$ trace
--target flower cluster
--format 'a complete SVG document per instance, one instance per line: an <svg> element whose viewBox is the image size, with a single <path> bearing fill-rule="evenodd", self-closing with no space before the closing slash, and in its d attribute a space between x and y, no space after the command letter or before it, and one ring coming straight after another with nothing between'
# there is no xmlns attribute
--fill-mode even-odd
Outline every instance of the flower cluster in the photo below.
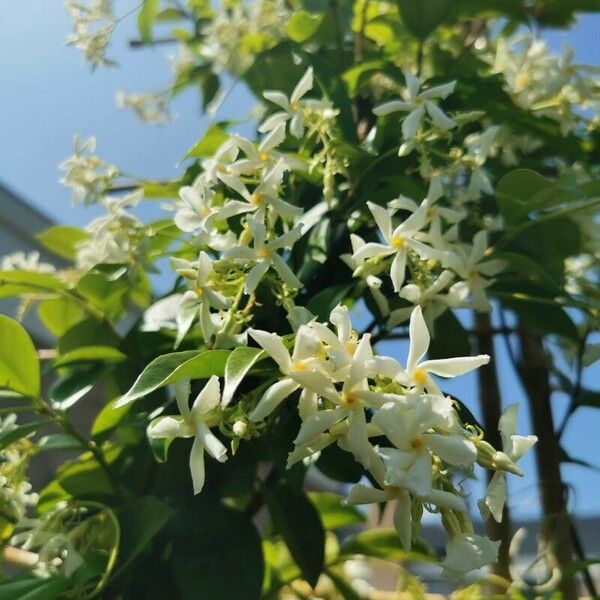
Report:
<svg viewBox="0 0 600 600"><path fill-rule="evenodd" d="M277 364L283 377L267 388L247 417L250 424L266 420L287 399L298 393L298 409L302 423L288 458L288 468L300 460L311 461L327 446L335 444L352 455L371 475L378 488L358 484L349 492L348 504L361 504L397 501L394 523L405 548L409 549L418 529L412 518L424 509L439 514L450 536L444 569L455 577L494 561L498 543L473 533L462 491L453 480L453 469L469 472L476 463L496 471L480 507L498 519L505 501L504 472L521 473L514 463L535 443L535 436L516 436L516 407L510 406L501 423L505 451L494 450L473 428L461 423L454 400L443 393L433 376L452 377L464 374L489 362L487 355L423 361L429 345L429 334L419 306L412 311L410 322L410 347L405 367L390 357L374 354L369 334L359 335L353 330L347 307L338 306L329 317L334 329L313 319L298 328L291 353L283 338L271 332L249 329L249 335ZM189 408L190 380L180 380L176 385L175 394L180 415L159 417L149 425L149 438L194 437L189 464L196 493L200 492L204 482L204 452L221 462L227 459L227 449L209 429L219 424L226 402L221 399L218 377L211 377ZM470 560L460 564L455 555L462 555L468 546Z"/></svg>
<svg viewBox="0 0 600 600"><path fill-rule="evenodd" d="M118 91L116 95L116 103L119 108L124 108L131 109L139 119L147 123L161 125L168 123L172 120L172 116L170 112L169 99L166 92L144 93L127 94L122 91Z"/></svg>
<svg viewBox="0 0 600 600"><path fill-rule="evenodd" d="M117 21L113 13L111 0L91 0L86 4L73 0L69 0L66 4L67 11L73 20L73 33L67 37L67 44L76 46L83 54L85 61L90 63L93 69L99 66L112 66L117 63L105 56Z"/></svg>
<svg viewBox="0 0 600 600"><path fill-rule="evenodd" d="M313 74L310 68L301 79L289 99L280 92L265 92L265 97L283 109L266 118L259 128L266 135L256 144L245 138L234 134L225 141L211 158L202 162L202 172L191 185L180 188L179 200L174 206L174 222L182 232L193 234L193 239L201 249L196 259L176 258L172 260L175 271L188 282L188 290L161 300L146 312L144 328L150 331L166 327L177 330L177 344L184 338L197 316L205 343L210 347L228 347L240 342L238 335L248 317L259 285L266 277L274 292L291 306L294 293L303 285L286 261L287 254L302 235L303 209L286 199L286 181L291 170L306 170L306 164L295 156L279 150L289 132L293 137L305 134L305 120L331 110L328 102L302 98L313 87Z"/></svg>
<svg viewBox="0 0 600 600"><path fill-rule="evenodd" d="M540 115L549 117L559 122L562 131L565 135L578 126L582 119L581 108L588 109L593 114L597 114L600 106L600 94L598 90L598 78L600 68L593 66L574 63L574 50L567 46L560 55L553 55L544 41L529 34L520 33L508 39L500 38L497 45L495 55L489 59L494 73L502 73L505 79L507 90L519 105Z"/></svg>

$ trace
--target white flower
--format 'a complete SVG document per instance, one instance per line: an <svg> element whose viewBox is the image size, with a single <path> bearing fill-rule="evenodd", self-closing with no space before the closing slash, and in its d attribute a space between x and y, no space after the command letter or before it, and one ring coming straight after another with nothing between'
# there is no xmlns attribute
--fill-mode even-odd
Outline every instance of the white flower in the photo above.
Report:
<svg viewBox="0 0 600 600"><path fill-rule="evenodd" d="M470 572L481 568L495 561L497 558L500 541L492 541L486 537L472 534L462 534L454 536L446 545L446 556L444 560L441 564L444 570L445 575L454 579L458 579Z"/></svg>
<svg viewBox="0 0 600 600"><path fill-rule="evenodd" d="M0 270L5 271L15 270L34 271L44 273L54 272L56 270L54 266L48 263L40 262L40 253L37 251L32 251L26 254L22 251L17 251L4 256L0 260Z"/></svg>
<svg viewBox="0 0 600 600"><path fill-rule="evenodd" d="M173 257L172 261L178 272L192 280L193 290L186 291L181 297L177 316L178 334L176 344L177 347L191 326L196 315L200 312L200 323L205 341L210 341L214 329L210 311L211 307L220 310L227 309L230 305L230 301L221 294L214 290L211 280L213 273L213 262L206 252L201 251L197 261L192 262Z"/></svg>
<svg viewBox="0 0 600 600"><path fill-rule="evenodd" d="M489 156L494 142L500 129L498 126L490 126L484 132L470 135L465 139L465 144L468 148L468 152L464 159L463 159L471 169L471 174L467 191L467 199L476 199L480 197L482 192L489 194L493 194L493 188L488 175L483 167Z"/></svg>
<svg viewBox="0 0 600 600"><path fill-rule="evenodd" d="M162 125L170 122L173 118L169 109L169 95L165 92L139 93L127 94L122 91L117 91L116 98L116 103L119 108L130 108L138 118L147 123Z"/></svg>
<svg viewBox="0 0 600 600"><path fill-rule="evenodd" d="M369 335L365 335L358 344L351 364L341 390L337 390L334 384L328 376L317 371L309 372L298 371L294 375L294 379L307 388L333 403L335 407L320 410L304 420L294 442L296 446L311 446L317 441L324 446L334 441L341 441L365 468L369 468L373 458L373 449L369 442L369 435L364 407L379 407L384 401L378 401L378 395L369 391L367 379L368 374L367 365L372 357ZM321 437L328 431L325 437Z"/></svg>
<svg viewBox="0 0 600 600"><path fill-rule="evenodd" d="M273 213L286 220L292 220L302 215L303 209L290 204L279 197L284 173L286 169L284 162L281 158L264 176L257 187L251 193L239 177L225 174L219 176L222 182L240 194L245 201L233 200L228 200L219 211L219 219L226 219L239 214L254 212L264 219L267 208L271 209Z"/></svg>
<svg viewBox="0 0 600 600"><path fill-rule="evenodd" d="M266 119L260 126L258 130L262 133L270 131L290 120L289 132L296 138L301 138L304 132L303 103L301 99L313 86L313 70L310 66L295 87L289 99L281 91L266 91L262 94L266 99L279 106L282 110L275 113Z"/></svg>
<svg viewBox="0 0 600 600"><path fill-rule="evenodd" d="M180 201L177 205L177 209L174 219L175 224L181 231L188 232L192 232L198 230L203 230L209 232L213 229L212 225L212 221L218 213L220 209L214 206L215 192L205 184L205 180L200 176L196 180L192 186L183 186L179 191L179 195Z"/></svg>
<svg viewBox="0 0 600 600"><path fill-rule="evenodd" d="M281 371L286 377L267 388L256 406L249 416L250 421L261 421L270 414L290 395L302 386L294 378L296 371L312 372L319 367L316 355L322 345L312 330L305 326L301 326L296 334L294 347L291 357L285 346L281 337L273 333L252 329L248 330L249 335L270 355L278 365ZM316 410L316 394L308 389L303 389L300 400L299 409L301 418L305 418Z"/></svg>
<svg viewBox="0 0 600 600"><path fill-rule="evenodd" d="M161 329L177 329L177 316L179 313L182 295L178 293L170 295L157 301L145 310L141 330L144 331L158 331Z"/></svg>
<svg viewBox="0 0 600 600"><path fill-rule="evenodd" d="M447 397L411 394L407 396L398 396L395 401L387 403L379 409L373 418L373 422L387 437L396 448L380 448L379 453L383 457L386 467L384 484L394 486L404 486L418 495L427 495L432 489L432 452L449 464L469 466L474 462L477 456L475 445L459 432L455 425L452 401ZM439 429L443 432L431 431Z"/></svg>
<svg viewBox="0 0 600 600"><path fill-rule="evenodd" d="M536 435L521 436L516 434L517 428L518 404L508 406L499 420L499 430L501 434L503 453L510 463L516 463L537 441ZM483 517L487 518L491 514L497 522L501 522L503 509L506 501L506 477L503 471L497 470L492 477L486 490L484 498L478 504Z"/></svg>
<svg viewBox="0 0 600 600"><path fill-rule="evenodd" d="M491 310L485 289L495 281L488 278L502 271L506 265L505 261L498 259L484 259L488 248L488 240L487 231L483 230L474 235L472 247L468 253L461 245L442 254L442 264L456 273L464 281L460 283L471 293L473 307L477 310L483 312Z"/></svg>
<svg viewBox="0 0 600 600"><path fill-rule="evenodd" d="M181 416L168 416L160 417L152 422L148 428L148 437L153 438L194 438L190 456L190 467L193 483L194 494L198 494L202 490L205 478L204 457L205 451L220 462L224 462L227 458L227 450L220 440L211 432L208 425L211 411L217 407L220 401L220 386L218 377L212 376L194 400L191 410L189 406L190 383L188 379L182 379L175 383L175 396Z"/></svg>
<svg viewBox="0 0 600 600"><path fill-rule="evenodd" d="M60 180L61 184L71 188L73 203L91 204L100 201L113 182L119 175L118 168L114 165L109 164L94 154L96 147L96 139L92 137L82 141L79 135L75 135L73 141L73 155L61 162L58 168L66 174Z"/></svg>
<svg viewBox="0 0 600 600"><path fill-rule="evenodd" d="M237 157L239 153L239 149L234 138L228 138L217 150L211 157L201 161L202 173L199 177L204 185L211 186L218 182L220 174L228 173L231 165Z"/></svg>
<svg viewBox="0 0 600 600"><path fill-rule="evenodd" d="M352 487L346 500L346 504L357 505L388 502L392 500L396 502L393 518L393 524L399 535L403 548L408 551L412 548L412 500L408 489L396 485L389 486L383 485L381 490L361 484L357 484ZM462 512L466 512L466 506L463 500L457 495L442 490L432 489L425 494L417 497L422 501L426 503Z"/></svg>
<svg viewBox="0 0 600 600"><path fill-rule="evenodd" d="M92 0L87 4L70 0L66 4L66 9L73 20L73 33L67 37L67 44L76 46L83 52L84 60L88 61L94 69L99 66L114 66L116 63L106 57L106 51L110 42L116 22L112 9L112 4L110 0Z"/></svg>
<svg viewBox="0 0 600 600"><path fill-rule="evenodd" d="M378 357L374 358L375 370L395 379L419 392L424 390L431 394L442 395L441 390L429 374L433 374L448 378L464 374L489 362L489 355L480 355L469 357L457 357L442 359L427 360L420 362L427 352L430 344L430 335L423 317L421 306L416 306L411 313L409 328L410 343L406 370L402 369L398 362L388 357Z"/></svg>
<svg viewBox="0 0 600 600"><path fill-rule="evenodd" d="M331 376L338 381L342 381L347 373L347 369L343 369L351 364L355 352L359 342L358 335L353 329L349 314L349 309L341 304L334 308L330 314L329 321L337 329L335 334L325 325L316 321L312 321L308 325L318 336L329 359L332 364L330 371Z"/></svg>
<svg viewBox="0 0 600 600"><path fill-rule="evenodd" d="M299 160L275 150L285 139L285 124L281 124L272 130L256 145L250 141L239 136L234 136L235 143L244 153L246 157L235 162L229 167L229 172L235 175L261 172L265 168L269 168L282 159L286 169L304 169L305 165Z"/></svg>
<svg viewBox="0 0 600 600"><path fill-rule="evenodd" d="M272 267L284 283L292 289L300 288L302 284L281 256L276 251L280 249L291 248L301 235L301 228L297 227L267 242L266 237L266 228L264 224L250 217L248 223L253 235L253 248L239 245L223 252L223 258L228 259L254 263L246 278L244 290L248 294L252 294L267 271Z"/></svg>
<svg viewBox="0 0 600 600"><path fill-rule="evenodd" d="M444 270L428 287L424 288L414 283L408 284L401 289L399 295L413 304L418 305L422 308L425 320L429 330L433 331L433 326L435 319L445 311L450 306L454 306L454 296L440 293L450 284L454 277L452 271ZM413 307L394 309L389 316L388 327L392 328L405 321L412 314Z"/></svg>
<svg viewBox="0 0 600 600"><path fill-rule="evenodd" d="M455 90L456 81L432 87L418 93L422 85L421 80L409 71L403 70L408 88L402 94L403 100L390 101L375 107L373 111L375 115L381 116L400 111L409 113L402 123L402 132L404 140L411 140L416 134L423 116L427 113L437 127L444 130L448 130L456 126L456 122L447 116L432 100L438 98L444 99Z"/></svg>
<svg viewBox="0 0 600 600"><path fill-rule="evenodd" d="M358 263L371 258L394 255L390 269L390 276L395 291L399 292L404 281L407 258L409 249L415 252L423 258L431 258L435 255L433 249L418 241L417 236L427 221L427 205L424 204L409 217L394 229L392 222L392 215L389 210L368 201L368 206L379 228L385 244L372 242L364 244L351 257Z"/></svg>

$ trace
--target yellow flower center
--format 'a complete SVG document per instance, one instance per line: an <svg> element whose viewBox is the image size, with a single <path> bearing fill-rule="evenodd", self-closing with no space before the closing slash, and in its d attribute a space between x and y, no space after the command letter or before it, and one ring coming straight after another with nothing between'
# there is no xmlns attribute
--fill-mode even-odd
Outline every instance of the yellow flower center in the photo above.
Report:
<svg viewBox="0 0 600 600"><path fill-rule="evenodd" d="M203 289L199 286L197 288L196 286L195 292L197 296L197 297L202 298L204 294L204 293Z"/></svg>
<svg viewBox="0 0 600 600"><path fill-rule="evenodd" d="M226 173L227 171L227 167L225 166L226 165L218 164L216 168L217 172L222 173Z"/></svg>
<svg viewBox="0 0 600 600"><path fill-rule="evenodd" d="M259 257L266 259L270 258L272 256L272 252L269 248L265 247L264 247L257 251L259 252L258 253Z"/></svg>
<svg viewBox="0 0 600 600"><path fill-rule="evenodd" d="M413 378L416 384L420 386L423 386L426 382L427 378L427 374L425 370L418 368L413 373Z"/></svg>
<svg viewBox="0 0 600 600"><path fill-rule="evenodd" d="M396 249L402 249L405 245L405 241L402 235L397 235L392 237L391 242L391 246Z"/></svg>
<svg viewBox="0 0 600 600"><path fill-rule="evenodd" d="M439 262L435 259L433 258L426 260L426 264L427 268L432 269L436 267L438 263Z"/></svg>
<svg viewBox="0 0 600 600"><path fill-rule="evenodd" d="M263 201L263 195L259 192L254 192L251 196L250 201L252 205L259 206Z"/></svg>
<svg viewBox="0 0 600 600"><path fill-rule="evenodd" d="M425 444L422 438L417 436L410 440L409 445L412 450L416 452L419 452L423 450L425 446Z"/></svg>
<svg viewBox="0 0 600 600"><path fill-rule="evenodd" d="M269 156L268 152L264 151L263 151L259 153L259 157L261 161L265 162L269 160Z"/></svg>
<svg viewBox="0 0 600 600"><path fill-rule="evenodd" d="M291 111L297 111L299 107L299 105L298 101L295 101L290 103L290 107Z"/></svg>
<svg viewBox="0 0 600 600"><path fill-rule="evenodd" d="M298 361L293 363L292 368L293 371L304 371L308 369L309 368L305 361Z"/></svg>
<svg viewBox="0 0 600 600"><path fill-rule="evenodd" d="M341 396L341 401L343 405L349 408L354 408L358 404L359 400L356 394L350 391L351 392L343 392Z"/></svg>
<svg viewBox="0 0 600 600"><path fill-rule="evenodd" d="M515 82L518 87L526 87L531 81L531 77L529 74L525 73L520 73L516 78Z"/></svg>

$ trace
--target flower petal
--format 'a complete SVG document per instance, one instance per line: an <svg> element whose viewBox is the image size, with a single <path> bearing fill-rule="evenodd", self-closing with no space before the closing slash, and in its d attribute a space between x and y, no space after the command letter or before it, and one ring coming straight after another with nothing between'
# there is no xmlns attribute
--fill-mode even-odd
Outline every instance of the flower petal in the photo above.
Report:
<svg viewBox="0 0 600 600"><path fill-rule="evenodd" d="M423 316L421 306L416 306L411 314L409 326L410 346L407 361L407 371L412 372L428 350L430 342L430 336ZM440 362L438 361L429 361L432 362Z"/></svg>
<svg viewBox="0 0 600 600"><path fill-rule="evenodd" d="M250 421L261 421L270 414L292 393L299 388L299 384L291 378L286 378L270 386L264 393L259 402L249 416Z"/></svg>
<svg viewBox="0 0 600 600"><path fill-rule="evenodd" d="M489 355L478 355L470 357L457 357L445 359L429 360L423 362L420 366L424 370L443 377L452 377L461 375L478 368L483 365L488 364L490 359Z"/></svg>

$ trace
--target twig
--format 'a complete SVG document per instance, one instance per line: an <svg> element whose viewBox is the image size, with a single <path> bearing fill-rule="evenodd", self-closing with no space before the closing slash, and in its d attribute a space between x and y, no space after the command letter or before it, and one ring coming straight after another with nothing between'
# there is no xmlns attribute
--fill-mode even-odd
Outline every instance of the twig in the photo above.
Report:
<svg viewBox="0 0 600 600"><path fill-rule="evenodd" d="M556 434L557 438L561 439L567 424L570 418L575 411L577 407L582 387L582 377L584 368L583 361L583 356L590 331L587 328L579 341L577 355L576 354L575 376L574 385L571 394L569 405L560 426L558 428Z"/></svg>
<svg viewBox="0 0 600 600"><path fill-rule="evenodd" d="M177 43L180 41L176 39L170 37L168 38L158 38L146 41L139 39L134 39L129 41L130 48L135 49L146 47L166 44Z"/></svg>
<svg viewBox="0 0 600 600"><path fill-rule="evenodd" d="M39 561L39 555L36 553L12 546L5 546L2 551L2 557L3 561L15 567L22 569L30 570L35 568Z"/></svg>

